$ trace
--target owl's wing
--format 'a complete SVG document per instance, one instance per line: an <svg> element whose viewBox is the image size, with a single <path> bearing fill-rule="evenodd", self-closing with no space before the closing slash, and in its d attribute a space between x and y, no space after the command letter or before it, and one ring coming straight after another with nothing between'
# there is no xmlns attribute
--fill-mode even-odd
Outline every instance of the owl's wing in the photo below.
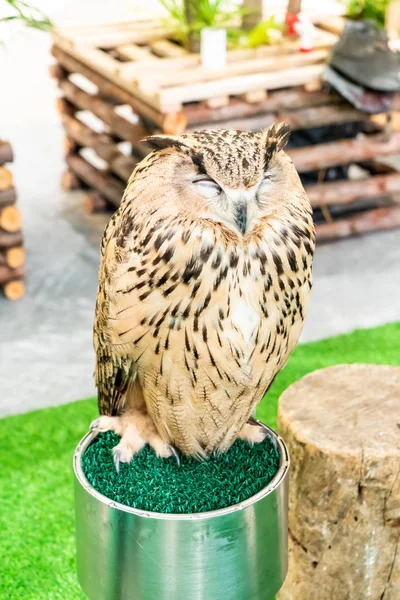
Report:
<svg viewBox="0 0 400 600"><path fill-rule="evenodd" d="M95 319L93 332L94 346L96 354L95 373L95 382L98 389L98 403L100 414L115 415L119 414L123 408L126 392L135 374L134 365L129 357L124 357L114 352L109 340L107 323L109 319L110 305L108 298L108 293L110 274L113 268L107 255L108 244L115 234L116 228L116 213L110 220L106 227L102 238L100 250L99 284L96 304Z"/></svg>
<svg viewBox="0 0 400 600"><path fill-rule="evenodd" d="M95 380L98 390L99 409L102 414L119 414L123 408L127 391L135 379L138 367L145 362L149 365L157 364L160 359L159 348L168 345L168 331L165 327L168 313L174 319L174 308L186 295L189 302L193 289L198 290L199 285L195 276L201 265L200 251L204 246L201 237L192 240L190 245L186 243L185 228L176 216L166 219L144 219L132 211L128 217L121 209L112 218L103 236L99 274L99 282L94 329L94 344L96 352ZM191 258L198 251L198 259Z"/></svg>

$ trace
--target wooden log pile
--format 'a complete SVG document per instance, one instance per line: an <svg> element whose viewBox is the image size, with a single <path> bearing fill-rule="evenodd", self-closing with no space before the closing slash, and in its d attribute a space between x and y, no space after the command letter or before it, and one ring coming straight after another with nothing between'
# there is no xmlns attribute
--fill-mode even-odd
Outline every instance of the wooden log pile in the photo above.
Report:
<svg viewBox="0 0 400 600"><path fill-rule="evenodd" d="M298 41L289 40L280 45L229 51L226 67L220 71L201 67L199 54L186 52L160 23L144 19L134 23L69 29L55 35L52 53L56 61L51 68L51 75L57 79L61 95L58 106L65 132L64 148L67 166L62 181L64 189L86 188L85 206L92 212L114 209L119 205L127 181L133 169L148 151L141 143L142 138L153 133L162 132L176 135L197 129L224 128L259 130L279 121L287 121L294 131L326 130L346 125L357 125L354 135L315 144L305 143L300 147L289 147L288 151L303 180L313 172L315 183L307 183L306 188L315 212L318 238L323 241L378 229L400 226L400 206L396 203L400 193L400 175L394 168L379 172L380 158L400 153L400 128L393 127L390 137L384 116L371 118L353 107L332 91L322 87L321 77L329 51L337 39L336 35L321 28L317 32L313 52L300 54ZM327 174L331 168L364 165L364 178L330 181ZM395 99L394 111L400 111L400 99Z"/></svg>
<svg viewBox="0 0 400 600"><path fill-rule="evenodd" d="M13 184L13 176L7 165L13 161L13 153L11 145L7 142L0 140L0 285L6 298L13 300L21 298L24 294L24 273L25 253L23 248L22 225L21 215L19 210L16 206L16 191Z"/></svg>

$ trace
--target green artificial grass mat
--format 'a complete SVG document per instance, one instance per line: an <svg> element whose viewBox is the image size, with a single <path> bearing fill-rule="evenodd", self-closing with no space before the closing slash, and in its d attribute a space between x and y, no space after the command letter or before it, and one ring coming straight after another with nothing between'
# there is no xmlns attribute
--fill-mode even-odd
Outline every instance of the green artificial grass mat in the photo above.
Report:
<svg viewBox="0 0 400 600"><path fill-rule="evenodd" d="M89 423L97 414L96 400L92 399L0 420L0 600L85 600L76 580L72 456L77 443L87 431ZM358 362L400 365L400 322L298 346L268 394L268 399L260 404L257 414L258 418L274 428L276 424L277 398L287 386L307 373L333 364Z"/></svg>
<svg viewBox="0 0 400 600"><path fill-rule="evenodd" d="M191 457L181 456L179 467L174 457L163 459L158 458L148 445L128 464L120 464L120 473L116 473L111 450L121 438L110 431L97 436L82 457L82 468L88 480L95 489L107 497L122 504L147 511L163 513L197 513L220 509L237 504L256 494L272 480L279 467L279 452L268 438L252 447L243 441L236 441L227 453L217 455L207 461L199 461Z"/></svg>

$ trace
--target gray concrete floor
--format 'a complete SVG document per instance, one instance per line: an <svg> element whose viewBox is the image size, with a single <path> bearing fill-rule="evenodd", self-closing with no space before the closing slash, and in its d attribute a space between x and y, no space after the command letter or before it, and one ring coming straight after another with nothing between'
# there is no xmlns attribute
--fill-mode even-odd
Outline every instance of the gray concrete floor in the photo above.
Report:
<svg viewBox="0 0 400 600"><path fill-rule="evenodd" d="M1 95L1 115L8 115L0 124L0 136L11 141L15 150L14 176L19 195L18 203L23 215L27 257L27 294L23 300L12 303L0 297L0 415L13 414L83 398L95 393L92 378L94 359L92 348L91 333L97 281L98 247L101 234L107 219L106 215L91 216L82 211L82 192L66 193L60 190L60 176L63 169L62 133L55 107L56 88L46 72L49 62L49 41L46 36L33 32L14 39L0 57L2 81L8 81ZM302 341L314 340L361 327L367 327L400 319L400 230L373 234L319 247L315 258L313 298Z"/></svg>

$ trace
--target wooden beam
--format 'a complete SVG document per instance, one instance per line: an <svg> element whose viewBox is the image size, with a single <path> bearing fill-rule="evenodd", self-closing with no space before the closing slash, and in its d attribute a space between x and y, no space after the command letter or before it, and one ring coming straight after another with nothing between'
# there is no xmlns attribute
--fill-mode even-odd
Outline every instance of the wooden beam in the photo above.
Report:
<svg viewBox="0 0 400 600"><path fill-rule="evenodd" d="M233 95L263 89L269 90L293 86L302 85L321 76L325 67L325 64L311 65L272 72L250 74L245 76L239 76L227 78L220 81L209 81L188 85L182 85L161 89L157 95L155 101L159 110L164 111L169 106L174 106L188 102L207 99L213 96L222 95Z"/></svg>
<svg viewBox="0 0 400 600"><path fill-rule="evenodd" d="M203 129L216 129L220 128L233 129L240 129L254 131L258 131L271 125L277 123L284 121L290 125L293 130L342 123L363 121L368 122L368 116L360 112L348 105L333 105L302 109L296 111L292 111L273 113L269 113L241 119L230 120L217 123L213 122L201 125ZM199 128L191 125L186 131L193 131Z"/></svg>
<svg viewBox="0 0 400 600"><path fill-rule="evenodd" d="M106 161L111 171L115 172L125 182L127 182L138 161L134 157L124 155L118 148L109 135L96 133L76 118L65 116L63 118L63 126L69 137L73 139L79 146L92 148L100 158Z"/></svg>
<svg viewBox="0 0 400 600"><path fill-rule="evenodd" d="M87 93L79 88L69 80L65 80L60 83L60 88L67 99L79 109L90 111L110 127L112 131L122 139L129 141L132 145L134 151L142 158L148 154L148 149L139 142L148 135L148 131L139 123L135 124L116 113L112 106L98 97Z"/></svg>
<svg viewBox="0 0 400 600"><path fill-rule="evenodd" d="M380 208L364 212L348 218L317 225L316 230L316 236L317 242L322 242L347 237L351 235L360 234L378 230L392 229L400 226L400 206L394 207Z"/></svg>
<svg viewBox="0 0 400 600"><path fill-rule="evenodd" d="M108 200L115 206L118 207L123 195L125 186L117 179L109 175L104 174L100 171L88 163L85 159L78 155L71 155L66 157L66 160L69 167L75 174L87 184L97 190Z"/></svg>
<svg viewBox="0 0 400 600"><path fill-rule="evenodd" d="M210 109L203 103L197 103L188 105L184 107L184 114L187 120L188 126L197 125L203 125L213 122L219 122L245 118L262 115L266 113L279 113L283 111L292 111L300 109L311 109L315 107L338 105L348 106L340 96L334 93L329 93L322 91L309 93L300 89L289 89L282 91L271 91L264 100L256 104L251 104L235 98L231 98L229 105L216 109Z"/></svg>
<svg viewBox="0 0 400 600"><path fill-rule="evenodd" d="M341 204L347 204L359 198L367 198L383 196L389 196L393 194L400 194L400 172L393 174L369 177L362 180L347 180L311 185L305 187L306 192L311 203L314 208L332 204L336 205Z"/></svg>
<svg viewBox="0 0 400 600"><path fill-rule="evenodd" d="M305 147L288 149L287 152L292 159L296 168L300 172L313 171L354 162L358 163L364 160L376 159L381 156L400 153L400 132L395 132L387 142L382 140L382 134L371 135L353 139L339 140L331 143L314 145Z"/></svg>
<svg viewBox="0 0 400 600"><path fill-rule="evenodd" d="M161 128L163 127L164 120L170 115L164 115L140 100L132 96L130 93L116 85L103 76L94 71L89 67L56 46L53 46L51 52L58 62L67 70L72 73L79 73L85 77L97 86L101 94L105 96L112 96L119 100L121 104L127 104L132 107L136 113L148 119Z"/></svg>

